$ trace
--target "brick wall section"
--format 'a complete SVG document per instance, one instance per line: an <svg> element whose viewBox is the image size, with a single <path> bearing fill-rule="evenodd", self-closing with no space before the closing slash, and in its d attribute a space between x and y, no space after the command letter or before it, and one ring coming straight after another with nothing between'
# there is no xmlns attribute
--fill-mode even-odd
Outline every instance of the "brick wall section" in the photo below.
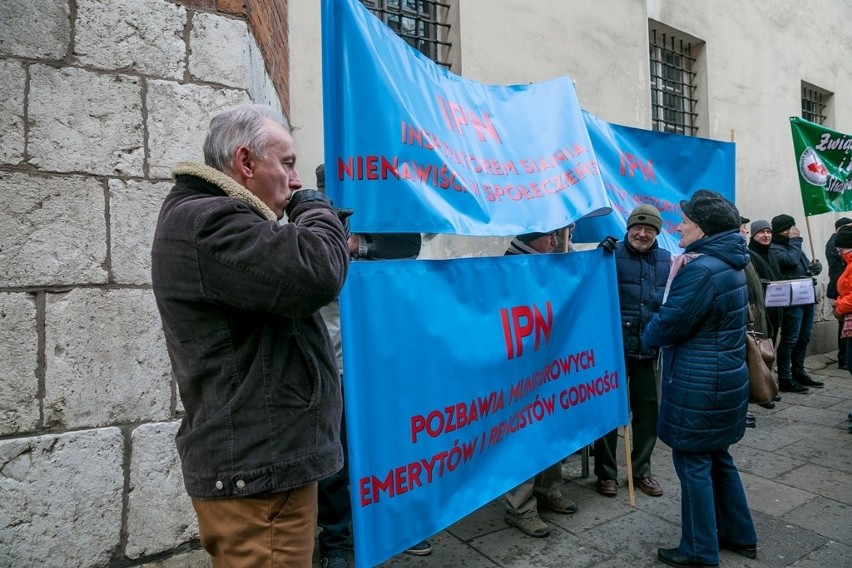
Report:
<svg viewBox="0 0 852 568"><path fill-rule="evenodd" d="M290 116L289 99L289 77L288 0L176 0L177 4L198 9L214 9L222 13L246 18L249 27L263 55L267 72L271 78L277 92L281 104L282 110L289 120Z"/></svg>
<svg viewBox="0 0 852 568"><path fill-rule="evenodd" d="M288 0L246 0L246 8L248 24L260 48L266 65L266 69L277 91L283 112L290 119L289 96L289 81ZM220 0L219 4L234 4L240 1L234 1L228 2Z"/></svg>

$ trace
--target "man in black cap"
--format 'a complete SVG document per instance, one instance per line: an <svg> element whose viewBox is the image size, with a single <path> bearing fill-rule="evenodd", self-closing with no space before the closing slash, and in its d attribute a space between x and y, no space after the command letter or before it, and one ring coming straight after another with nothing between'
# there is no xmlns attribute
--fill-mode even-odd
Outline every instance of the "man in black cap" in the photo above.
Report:
<svg viewBox="0 0 852 568"><path fill-rule="evenodd" d="M826 296L834 301L838 297L837 284L838 279L845 269L846 265L842 258L839 254L835 242L837 234L841 227L852 224L852 219L846 217L842 217L835 222L835 232L828 240L825 246L825 253L828 265L829 281L827 287ZM838 340L838 366L841 370L846 368L846 342L841 339L842 326L838 326L837 338Z"/></svg>
<svg viewBox="0 0 852 568"><path fill-rule="evenodd" d="M784 392L802 393L807 391L809 387L822 387L823 383L814 380L805 373L804 362L813 327L814 304L786 307L783 311L780 341L777 348L777 364L780 390ZM803 240L792 216L784 214L772 218L771 225L773 236L769 251L771 256L776 260L783 279L789 280L806 278L818 275L823 270L819 261L811 262L802 249Z"/></svg>

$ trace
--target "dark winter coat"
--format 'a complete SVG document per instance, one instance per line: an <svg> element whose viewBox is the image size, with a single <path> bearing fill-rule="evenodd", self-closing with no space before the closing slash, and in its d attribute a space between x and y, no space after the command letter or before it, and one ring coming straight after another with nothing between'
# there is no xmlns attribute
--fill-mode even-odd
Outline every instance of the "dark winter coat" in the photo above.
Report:
<svg viewBox="0 0 852 568"><path fill-rule="evenodd" d="M684 250L687 255L697 255L679 269L674 278L666 301L648 325L643 335L644 342L650 346L663 346L662 393L658 429L660 439L674 449L689 452L706 452L725 448L742 438L745 428L745 416L748 404L748 373L745 361L745 338L748 299L744 269L749 259L747 248L738 230L731 230L695 241Z"/></svg>
<svg viewBox="0 0 852 568"><path fill-rule="evenodd" d="M839 278L843 273L846 267L846 264L838 252L835 244L836 234L832 234L828 240L825 247L825 252L828 268L829 280L826 291L826 296L831 299L838 298L837 282Z"/></svg>
<svg viewBox="0 0 852 568"><path fill-rule="evenodd" d="M765 293L765 286L767 282L777 281L782 279L777 263L776 259L769 254L769 249L771 245L763 245L752 238L749 243L749 250L751 257L752 264L763 285ZM765 308L765 310L768 326L766 335L771 338L775 338L779 329L783 312L782 308L777 307Z"/></svg>
<svg viewBox="0 0 852 568"><path fill-rule="evenodd" d="M667 250L659 248L656 241L649 251L643 254L630 245L626 238L618 243L615 252L623 339L625 356L641 359L656 358L659 349L642 346L641 337L645 327L652 317L658 310L663 297L671 263L671 255Z"/></svg>
<svg viewBox="0 0 852 568"><path fill-rule="evenodd" d="M337 297L345 279L348 263L348 250L345 232L332 207L320 201L302 203L290 215L291 222L280 226L271 210L231 178L205 165L184 163L175 168L176 183L162 205L152 250L152 282L170 357L185 412L176 440L188 495L200 498L240 497L287 490L327 476L343 467L340 439L341 395L339 379L330 340L317 310Z"/></svg>
<svg viewBox="0 0 852 568"><path fill-rule="evenodd" d="M802 248L803 241L802 237L787 237L778 234L774 234L769 249L769 254L777 263L782 280L797 279L805 278L812 275L811 270L811 262L805 253Z"/></svg>

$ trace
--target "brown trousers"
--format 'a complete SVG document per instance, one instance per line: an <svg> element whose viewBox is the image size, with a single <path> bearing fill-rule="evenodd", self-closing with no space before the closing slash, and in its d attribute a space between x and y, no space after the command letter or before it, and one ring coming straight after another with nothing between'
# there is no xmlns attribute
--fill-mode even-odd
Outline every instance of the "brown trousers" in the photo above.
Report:
<svg viewBox="0 0 852 568"><path fill-rule="evenodd" d="M197 513L201 544L211 556L213 568L311 568L317 517L317 483L313 482L289 491L242 498L206 500L193 498L192 503Z"/></svg>

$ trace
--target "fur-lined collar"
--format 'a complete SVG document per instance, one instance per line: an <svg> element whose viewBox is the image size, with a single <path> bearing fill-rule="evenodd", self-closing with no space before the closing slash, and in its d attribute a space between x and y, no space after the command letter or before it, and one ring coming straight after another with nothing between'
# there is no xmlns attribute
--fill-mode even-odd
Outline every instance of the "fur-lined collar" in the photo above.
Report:
<svg viewBox="0 0 852 568"><path fill-rule="evenodd" d="M190 175L198 177L222 189L229 197L243 201L255 208L268 220L277 221L278 217L268 206L246 188L227 175L220 171L201 163L185 161L177 164L172 170L172 176L176 178L180 175Z"/></svg>

